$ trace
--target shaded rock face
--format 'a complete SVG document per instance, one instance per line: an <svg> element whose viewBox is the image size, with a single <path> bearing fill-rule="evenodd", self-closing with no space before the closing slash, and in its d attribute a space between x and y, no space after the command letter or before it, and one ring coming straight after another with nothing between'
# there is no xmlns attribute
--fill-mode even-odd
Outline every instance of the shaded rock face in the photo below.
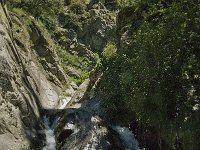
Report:
<svg viewBox="0 0 200 150"><path fill-rule="evenodd" d="M106 44L108 40L112 40L114 28L115 26L115 17L108 13L110 13L103 5L104 4L98 3L102 5L99 5L98 5L96 9L91 9L90 12L92 18L91 22L86 29L85 34L83 34L83 36L84 42L94 50L101 51Z"/></svg>
<svg viewBox="0 0 200 150"><path fill-rule="evenodd" d="M105 150L110 148L110 145L108 140L107 139L106 134L108 134L108 132L107 125L100 118L96 116L92 116L91 114L86 111L79 109L68 109L65 111L65 115L61 118L60 123L56 130L56 134L58 146L58 149L62 149L63 150L67 149L76 150L81 150L86 149L84 150L95 149L103 149Z"/></svg>
<svg viewBox="0 0 200 150"><path fill-rule="evenodd" d="M116 15L107 9L104 5L105 1L91 1L88 5L87 11L89 16L91 16L84 23L80 21L81 27L77 27L74 20L72 19L73 17L69 14L60 14L58 18L58 20L62 29L61 31L63 35L67 36L68 40L67 42L62 44L66 47L66 48L76 52L77 53L81 55L84 53L84 55L88 55L89 57L90 50L94 51L101 52L104 47L107 43L108 41L112 41L115 33L114 31L116 26Z"/></svg>
<svg viewBox="0 0 200 150"><path fill-rule="evenodd" d="M75 109L68 109L70 108L63 110L62 115L61 115L59 120L58 121L58 125L55 129L56 138L57 144L57 149L66 150L70 149L71 150L126 150L139 150L138 142L135 138L134 134L127 128L118 126L111 126L109 125L99 117L82 109L83 108Z"/></svg>
<svg viewBox="0 0 200 150"><path fill-rule="evenodd" d="M89 103L85 102L83 105L84 109L65 109L69 101L70 108L77 104L82 105L82 98L90 85L90 81L86 80L79 88L73 85L69 86L68 92L73 95L66 97L61 97L63 84L68 84L67 78L59 64L59 60L54 50L54 45L50 38L42 32L39 26L34 20L34 18L29 18L30 24L25 25L18 16L12 13L8 14L6 7L1 1L0 6L0 108L1 112L0 117L0 141L1 149L6 150L38 149L51 147L64 150L65 149L77 150L78 149L88 150L107 149L116 149L125 148L120 142L119 135L113 130L114 139L108 137L111 133L109 127L106 123L92 112L99 111L99 101L95 99ZM81 30L76 31L72 29L70 32L72 39L69 44L73 50L79 50L83 48L88 55L82 54L86 56L90 55L90 49L101 51L107 41L111 36L110 34L115 25L115 19L103 5L100 3L91 9L92 20ZM49 121L42 120L47 110L51 110ZM60 120L56 121L57 125L53 129L48 123L52 124L56 118L60 116ZM57 110L58 108L63 110ZM46 143L44 140L46 137ZM59 112L57 117L57 112ZM113 145L118 145L117 147Z"/></svg>
<svg viewBox="0 0 200 150"><path fill-rule="evenodd" d="M73 130L71 129L65 129L63 130L62 130L58 137L58 143L62 143L61 144L73 133Z"/></svg>
<svg viewBox="0 0 200 150"><path fill-rule="evenodd" d="M148 9L147 10L147 5L143 4L137 9L132 9L132 7L126 7L119 11L116 20L117 28L116 32L117 36L116 39L117 37L118 52L121 53L128 53L131 48L131 47L134 43L134 40L133 40L137 30L140 26L143 20L144 20L144 16L141 14L145 14L146 13Z"/></svg>
<svg viewBox="0 0 200 150"><path fill-rule="evenodd" d="M30 148L37 149L43 144L42 140L44 137L44 133L40 132L43 128L41 117L41 108L50 109L56 107L59 100L59 96L62 86L61 82L66 83L68 82L66 77L63 72L63 71L58 62L58 59L48 39L46 39L33 20L30 27L25 26L15 14L8 14L6 7L1 0L0 5L0 111L1 109L0 118L0 141L1 149L5 150L32 149Z"/></svg>

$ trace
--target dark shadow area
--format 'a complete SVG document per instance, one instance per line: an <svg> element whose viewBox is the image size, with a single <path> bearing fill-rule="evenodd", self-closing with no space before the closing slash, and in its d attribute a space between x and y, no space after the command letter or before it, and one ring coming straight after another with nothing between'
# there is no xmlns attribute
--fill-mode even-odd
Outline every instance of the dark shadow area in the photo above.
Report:
<svg viewBox="0 0 200 150"><path fill-rule="evenodd" d="M73 130L69 129L63 129L63 132L62 130L58 137L58 143L61 144L59 143L63 144L63 143L73 132Z"/></svg>

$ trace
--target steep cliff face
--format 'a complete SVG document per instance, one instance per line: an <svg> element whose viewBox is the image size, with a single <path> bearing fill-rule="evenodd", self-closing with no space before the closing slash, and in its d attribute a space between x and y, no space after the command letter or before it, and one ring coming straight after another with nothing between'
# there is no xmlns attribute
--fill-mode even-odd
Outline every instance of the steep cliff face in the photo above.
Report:
<svg viewBox="0 0 200 150"><path fill-rule="evenodd" d="M94 51L97 52L102 52L103 49L108 42L109 41L111 41L115 39L116 17L116 13L113 11L108 10L105 6L105 2L103 1L89 1L84 4L81 4L81 2L73 3L71 1L71 4L65 6L65 11L61 13L58 17L58 20L60 28L60 33L58 32L59 36L61 34L67 37L67 41L60 41L60 43L66 47L68 49L75 52L80 55L85 55L88 50ZM79 10L80 8L80 12L75 11L76 9Z"/></svg>
<svg viewBox="0 0 200 150"><path fill-rule="evenodd" d="M58 107L59 95L61 95L63 84L68 84L67 78L59 64L59 60L54 50L54 46L48 38L40 29L38 25L34 22L34 18L30 19L30 23L28 26L23 23L21 19L14 14L8 12L6 7L1 0L0 11L0 107L1 111L0 118L0 141L1 149L8 149L12 150L38 148L42 145L41 139L44 133L36 132L36 130L40 131L43 127L40 119L41 115L42 109L52 109ZM41 144L33 144L36 142Z"/></svg>
<svg viewBox="0 0 200 150"><path fill-rule="evenodd" d="M87 22L80 22L84 14L72 14L72 10L66 11L60 16L59 21L55 26L59 30L51 34L45 28L46 26L38 20L28 14L8 12L5 4L1 0L0 11L0 107L1 111L0 118L0 145L4 150L39 149L93 149L124 149L130 146L127 141L135 141L133 134L129 131L129 138L124 138L123 128L118 127L121 131L116 130L97 115L103 115L104 109L100 107L100 100L94 96L94 89L98 81L97 81L101 73L96 73L93 68L99 60L95 60L95 54L91 51L101 52L105 45L110 41L114 40L116 20L115 22L115 13L110 11L104 6L103 2L96 1L88 5L84 12L89 15ZM88 72L88 78L79 87L74 83L68 80L67 72L71 76L79 74L79 70L86 68ZM87 68L87 63L90 61L94 64ZM61 68L60 59L65 60ZM73 20L74 16L78 16L78 21ZM132 146L137 147L139 146L132 143ZM91 69L93 73L89 76ZM66 6L67 9L73 6ZM57 51L60 57L57 56Z"/></svg>

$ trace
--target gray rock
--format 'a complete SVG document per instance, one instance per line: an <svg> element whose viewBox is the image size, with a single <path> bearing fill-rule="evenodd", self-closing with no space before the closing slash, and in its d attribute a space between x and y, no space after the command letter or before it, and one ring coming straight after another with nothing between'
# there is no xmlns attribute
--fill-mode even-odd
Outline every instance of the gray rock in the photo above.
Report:
<svg viewBox="0 0 200 150"><path fill-rule="evenodd" d="M58 148L63 150L67 149L74 150L93 150L102 149L106 150L110 147L110 143L108 142L106 138L106 134L108 134L108 130L106 124L97 116L91 116L91 114L85 111L76 109L68 109L67 111L66 109L64 116L60 119L60 123L57 127L55 131L57 133L56 136Z"/></svg>
<svg viewBox="0 0 200 150"><path fill-rule="evenodd" d="M78 23L73 19L74 15L75 14L65 13L67 14L62 14L58 17L61 18L58 20L60 24L61 27L67 30L68 30L68 34L66 34L67 38L69 38L70 42L64 43L63 47L64 46L72 51L75 51L83 57L84 51L87 56L88 50L97 51L101 52L104 47L107 43L108 41L112 41L114 36L115 32L113 32L116 26L116 15L110 11L106 9L104 5L105 1L99 0L97 1L90 1L90 3L88 7L90 8L90 4L92 6L91 9L87 10L89 12L90 16L88 20L84 22L77 22L80 24L78 28L75 24Z"/></svg>
<svg viewBox="0 0 200 150"><path fill-rule="evenodd" d="M38 25L34 22L34 18L30 18L32 22L28 28L24 25L19 17L12 13L8 14L6 6L0 1L0 111L1 109L0 118L0 141L1 149L5 150L40 149L44 139L44 133L38 132L44 128L41 119L41 115L42 109L52 109L57 107L59 99L59 95L62 91L62 84L67 84L68 80L61 66L60 65L51 40L41 31Z"/></svg>
<svg viewBox="0 0 200 150"><path fill-rule="evenodd" d="M73 94L72 98L68 104L68 108L70 106L75 107L73 105L76 103L80 103L82 99L85 94L87 89L90 82L89 78L88 80L87 78L78 88L74 94Z"/></svg>

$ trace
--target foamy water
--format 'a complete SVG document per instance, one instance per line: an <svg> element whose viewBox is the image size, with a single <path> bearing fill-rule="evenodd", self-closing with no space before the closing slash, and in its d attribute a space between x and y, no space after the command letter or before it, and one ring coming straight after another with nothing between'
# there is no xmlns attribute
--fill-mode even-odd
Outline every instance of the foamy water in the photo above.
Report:
<svg viewBox="0 0 200 150"><path fill-rule="evenodd" d="M58 118L56 118L53 122L53 123L50 122L50 118L46 115L45 114L43 120L46 130L45 128L46 142L46 146L42 148L44 149L42 150L56 150L56 143L54 131L55 126L58 120Z"/></svg>
<svg viewBox="0 0 200 150"><path fill-rule="evenodd" d="M120 139L121 139L125 148L125 150L140 150L138 141L135 139L135 135L127 128L126 127L114 126L113 129L120 135Z"/></svg>

